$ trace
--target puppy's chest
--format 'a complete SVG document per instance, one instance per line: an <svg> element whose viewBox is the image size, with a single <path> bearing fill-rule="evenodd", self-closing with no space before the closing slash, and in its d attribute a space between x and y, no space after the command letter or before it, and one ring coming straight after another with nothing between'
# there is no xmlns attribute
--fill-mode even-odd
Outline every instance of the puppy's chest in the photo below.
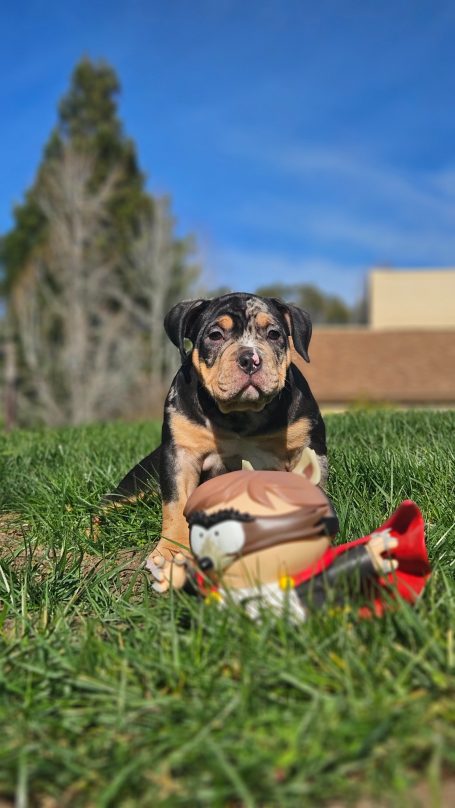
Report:
<svg viewBox="0 0 455 808"><path fill-rule="evenodd" d="M223 471L232 471L242 468L242 461L247 461L254 469L269 470L292 470L299 460L303 449L309 442L309 424L307 419L303 419L277 432L259 436L241 436L233 434L219 433L214 432L214 449L203 458L203 471L217 474Z"/></svg>

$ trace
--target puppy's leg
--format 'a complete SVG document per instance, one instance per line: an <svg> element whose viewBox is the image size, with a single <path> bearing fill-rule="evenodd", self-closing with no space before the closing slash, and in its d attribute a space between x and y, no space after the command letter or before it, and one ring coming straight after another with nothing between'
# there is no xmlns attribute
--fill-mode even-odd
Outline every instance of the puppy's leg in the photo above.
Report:
<svg viewBox="0 0 455 808"><path fill-rule="evenodd" d="M160 446L144 458L132 469L124 476L113 492L106 494L104 498L104 504L128 502L152 491L157 484L159 477L161 446Z"/></svg>
<svg viewBox="0 0 455 808"><path fill-rule="evenodd" d="M94 541L98 539L104 516L114 508L120 508L133 503L158 489L159 471L161 446L158 447L144 458L122 478L114 490L104 495L97 513L92 514L90 520L90 527L85 534Z"/></svg>
<svg viewBox="0 0 455 808"><path fill-rule="evenodd" d="M154 589L160 592L166 592L171 583L176 589L184 585L186 576L184 564L189 556L189 529L183 513L187 499L200 482L201 464L198 459L187 451L180 449L175 452L171 450L163 451L161 474L161 486L163 500L161 538L147 560L147 567L155 580Z"/></svg>

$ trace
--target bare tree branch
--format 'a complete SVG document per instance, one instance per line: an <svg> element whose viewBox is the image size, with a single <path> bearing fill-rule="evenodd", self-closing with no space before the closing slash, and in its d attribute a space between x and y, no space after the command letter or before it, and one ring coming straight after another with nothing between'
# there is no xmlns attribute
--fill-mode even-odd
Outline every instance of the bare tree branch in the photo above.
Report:
<svg viewBox="0 0 455 808"><path fill-rule="evenodd" d="M118 174L113 171L95 192L91 186L93 164L91 159L66 146L61 157L51 163L44 176L38 201L48 220L48 242L44 251L32 260L26 279L15 292L13 305L34 408L47 424L66 423L76 424L110 416L121 409L121 400L129 394L137 368L123 362L123 351L119 347L129 328L129 314L125 309L112 310L112 291L121 284L112 264L106 261L101 246L107 204Z"/></svg>
<svg viewBox="0 0 455 808"><path fill-rule="evenodd" d="M164 379L170 365L167 339L162 325L177 272L185 283L186 271L176 250L169 200L161 197L154 202L153 211L139 222L126 265L120 267L107 248L109 214L108 205L119 174L113 170L99 187L93 188L94 161L67 145L59 156L47 165L41 181L38 202L47 220L47 242L34 255L11 296L10 305L16 326L24 375L20 401L23 408L33 409L35 419L48 424L77 424L112 417L127 411L134 391L147 379L148 401L161 392Z"/></svg>

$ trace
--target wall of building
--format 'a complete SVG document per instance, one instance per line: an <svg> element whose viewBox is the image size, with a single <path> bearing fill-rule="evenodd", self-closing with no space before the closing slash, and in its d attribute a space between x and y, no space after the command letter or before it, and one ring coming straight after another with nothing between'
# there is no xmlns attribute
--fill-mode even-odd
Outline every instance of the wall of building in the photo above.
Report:
<svg viewBox="0 0 455 808"><path fill-rule="evenodd" d="M411 405L455 406L455 329L430 331L418 330L394 330L374 331L368 328L319 328L314 329L309 351L311 361L308 365L300 357L297 361L313 392L320 404L340 405L372 402Z"/></svg>
<svg viewBox="0 0 455 808"><path fill-rule="evenodd" d="M442 329L455 328L455 269L435 270L395 270L376 269L371 271L369 278L370 328L375 330L424 329Z"/></svg>

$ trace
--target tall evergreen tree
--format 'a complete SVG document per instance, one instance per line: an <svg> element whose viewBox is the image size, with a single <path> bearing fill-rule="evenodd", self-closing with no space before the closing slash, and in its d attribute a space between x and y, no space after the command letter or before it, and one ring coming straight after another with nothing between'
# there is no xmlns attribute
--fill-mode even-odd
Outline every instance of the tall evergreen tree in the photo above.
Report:
<svg viewBox="0 0 455 808"><path fill-rule="evenodd" d="M75 67L69 90L59 104L58 121L48 140L34 183L14 212L14 228L0 240L0 260L4 274L3 284L8 304L8 332L17 341L22 400L35 408L35 419L53 423L76 422L123 413L126 395L143 377L153 382L155 392L168 370L168 362L151 361L150 354L165 355L156 319L162 320L164 307L186 293L194 278L194 270L187 265L189 242L174 237L172 216L163 217L163 202L148 195L133 143L125 134L116 108L120 85L112 67L85 58ZM102 378L111 379L109 398L94 395ZM71 340L70 323L77 323L78 339ZM143 243L146 230L150 250L137 249L139 242ZM129 350L135 361L124 362ZM138 264L138 254L146 265Z"/></svg>
<svg viewBox="0 0 455 808"><path fill-rule="evenodd" d="M117 111L117 100L120 88L116 74L109 65L84 58L76 67L72 76L69 91L60 102L58 122L44 149L43 159L32 187L27 191L24 202L14 208L15 226L0 242L0 257L4 270L6 288L14 283L35 248L40 247L46 239L47 220L38 201L45 175L50 163L62 155L65 145L71 144L72 149L93 159L94 171L92 180L93 190L97 190L114 168L117 177L108 205L109 216L105 236L106 249L121 262L124 257L141 216L151 212L153 205L151 197L144 191L144 177L139 168L134 143L125 136Z"/></svg>

